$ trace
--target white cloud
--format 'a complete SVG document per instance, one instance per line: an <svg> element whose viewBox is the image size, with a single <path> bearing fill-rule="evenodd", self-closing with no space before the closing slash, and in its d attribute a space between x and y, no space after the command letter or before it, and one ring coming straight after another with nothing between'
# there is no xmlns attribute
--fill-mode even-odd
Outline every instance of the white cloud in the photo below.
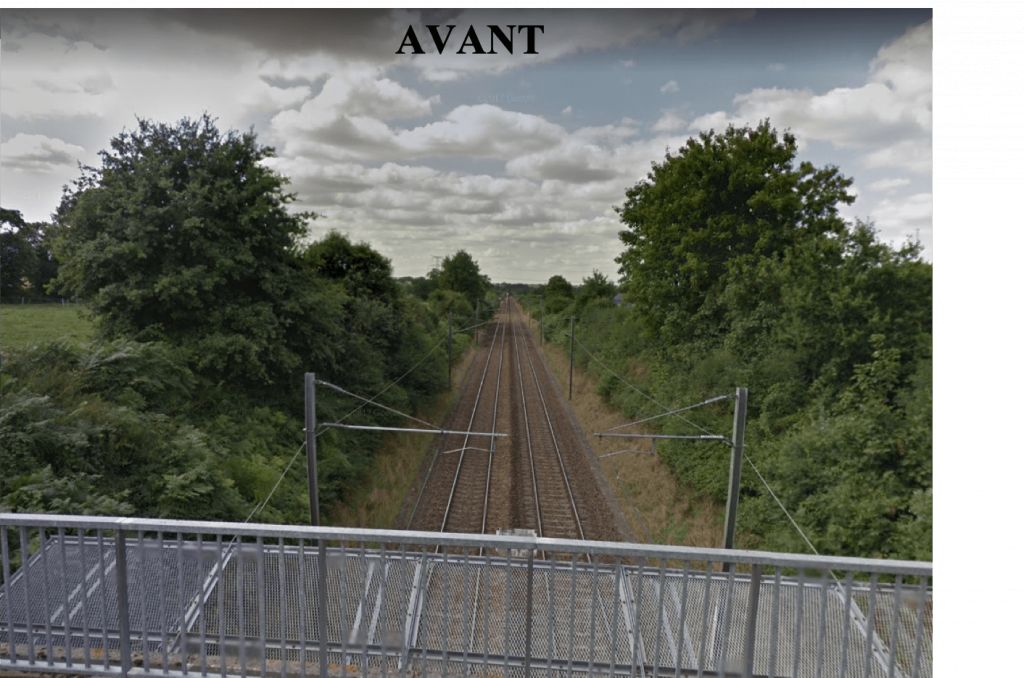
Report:
<svg viewBox="0 0 1024 678"><path fill-rule="evenodd" d="M21 172L46 173L69 168L76 168L79 160L85 156L85 149L80 146L68 143L60 139L48 137L44 135L19 133L0 146L0 161L4 168Z"/></svg>
<svg viewBox="0 0 1024 678"><path fill-rule="evenodd" d="M623 69L630 69L636 67L636 61L632 59L628 59L626 60L620 60L619 63Z"/></svg>
<svg viewBox="0 0 1024 678"><path fill-rule="evenodd" d="M898 177L896 178L886 178L874 181L868 184L867 187L870 190L880 192L890 192L896 189L906 187L911 183L910 180L904 177Z"/></svg>
<svg viewBox="0 0 1024 678"><path fill-rule="evenodd" d="M658 89L663 94L678 93L680 90L678 83L674 80L669 80Z"/></svg>
<svg viewBox="0 0 1024 678"><path fill-rule="evenodd" d="M883 47L871 63L868 81L860 87L841 87L819 94L807 89L760 88L735 96L733 112L719 111L698 117L693 123L694 129L721 128L729 124L754 124L769 117L776 126L791 128L801 139L829 142L839 147L874 149L887 145L913 143L929 148L932 116L931 91L931 21L908 30L903 36ZM920 149L912 155L922 155Z"/></svg>
<svg viewBox="0 0 1024 678"><path fill-rule="evenodd" d="M782 63L776 62L772 62L767 65L766 69L771 72L776 73L782 72L786 70L786 65Z"/></svg>
<svg viewBox="0 0 1024 678"><path fill-rule="evenodd" d="M573 112L573 109L571 105L567 105L561 112L561 115L566 116L571 116Z"/></svg>
<svg viewBox="0 0 1024 678"><path fill-rule="evenodd" d="M900 242L923 231L923 239L927 238L929 243L933 214L932 195L929 191L910 195L883 199L870 211L870 219L874 221L881 235L887 239Z"/></svg>
<svg viewBox="0 0 1024 678"><path fill-rule="evenodd" d="M652 130L656 132L673 132L686 128L688 123L686 119L674 111L665 111L653 125Z"/></svg>

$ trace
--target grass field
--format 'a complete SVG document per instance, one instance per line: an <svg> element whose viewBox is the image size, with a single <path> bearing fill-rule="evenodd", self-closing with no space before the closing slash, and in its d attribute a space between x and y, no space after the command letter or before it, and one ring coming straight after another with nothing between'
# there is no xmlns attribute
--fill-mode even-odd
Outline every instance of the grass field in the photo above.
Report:
<svg viewBox="0 0 1024 678"><path fill-rule="evenodd" d="M34 344L63 339L75 342L85 342L93 337L95 329L83 306L77 305L43 304L6 304L0 306L0 350L4 351L21 348Z"/></svg>

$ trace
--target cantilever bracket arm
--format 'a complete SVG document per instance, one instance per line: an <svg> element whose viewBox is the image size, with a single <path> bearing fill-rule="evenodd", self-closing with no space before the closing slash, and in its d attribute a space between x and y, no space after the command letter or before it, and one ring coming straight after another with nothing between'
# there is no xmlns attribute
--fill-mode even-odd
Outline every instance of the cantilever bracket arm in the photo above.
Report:
<svg viewBox="0 0 1024 678"><path fill-rule="evenodd" d="M337 423L325 423L320 426L328 428L337 428L372 431L438 434L442 435L449 434L488 437L508 437L508 433L463 431L442 429L427 429L360 425Z"/></svg>
<svg viewBox="0 0 1024 678"><path fill-rule="evenodd" d="M694 440L699 441L717 441L732 445L732 441L726 437L718 435L683 435L661 434L633 433L622 433L606 431L607 432L594 432L593 435L599 438L606 437L633 438L662 439Z"/></svg>

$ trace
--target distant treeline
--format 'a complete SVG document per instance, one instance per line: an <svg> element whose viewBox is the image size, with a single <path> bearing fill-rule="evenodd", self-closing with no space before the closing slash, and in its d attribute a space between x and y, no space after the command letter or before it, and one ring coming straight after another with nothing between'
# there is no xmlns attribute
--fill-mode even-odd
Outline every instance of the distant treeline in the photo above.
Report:
<svg viewBox="0 0 1024 678"><path fill-rule="evenodd" d="M624 421L657 414L660 409L591 359L587 349L616 374L651 393L662 404L676 408L747 385L750 395L747 454L821 553L930 560L932 513L931 446L932 265L921 259L918 244L886 245L869 224L844 222L837 204L851 202L850 181L833 168L795 162L796 140L764 125L703 134L653 167L648 177L631 188L621 209L623 251L620 256L622 304L613 304L614 288L592 278L575 290L559 276L525 299L537 316L543 294L547 337L568 347L568 317L577 316L577 363L600 380L601 396L623 412ZM742 547L803 551L809 550L750 467L745 464L739 514ZM680 483L724 502L730 455L720 444L673 441L659 445L659 453ZM690 421L721 434L731 434L729 405L687 412ZM701 432L675 416L650 422L667 434Z"/></svg>
<svg viewBox="0 0 1024 678"><path fill-rule="evenodd" d="M497 297L467 252L454 253L426 277L398 283L388 260L369 246L333 232L309 243L310 214L290 211L285 179L261 162L273 154L250 133L220 132L209 117L168 125L141 120L137 129L115 137L96 168L87 168L57 208L51 225L26 224L16 211L4 210L4 294L52 292L82 299L94 317L101 339L83 346L57 340L13 352L4 347L0 388L0 510L126 514L168 518L243 519L268 495L302 442L303 372L311 371L356 393L374 396L391 408L412 413L447 387L446 338L449 312L457 329L491 313ZM380 440L378 433L324 430L320 442L321 505L324 510L364 480ZM257 520L305 521L308 507L301 454ZM390 424L398 420L386 412L327 391L318 398L319 420ZM468 346L468 335L455 335L456 353Z"/></svg>

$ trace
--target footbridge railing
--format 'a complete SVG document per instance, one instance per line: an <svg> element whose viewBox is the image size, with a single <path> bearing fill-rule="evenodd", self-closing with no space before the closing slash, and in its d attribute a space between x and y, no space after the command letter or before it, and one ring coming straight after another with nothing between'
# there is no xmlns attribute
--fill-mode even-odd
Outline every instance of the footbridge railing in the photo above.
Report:
<svg viewBox="0 0 1024 678"><path fill-rule="evenodd" d="M0 593L0 670L106 675L302 676L478 674L482 675L795 676L931 676L931 563L509 536L49 515L0 514L2 565Z"/></svg>

